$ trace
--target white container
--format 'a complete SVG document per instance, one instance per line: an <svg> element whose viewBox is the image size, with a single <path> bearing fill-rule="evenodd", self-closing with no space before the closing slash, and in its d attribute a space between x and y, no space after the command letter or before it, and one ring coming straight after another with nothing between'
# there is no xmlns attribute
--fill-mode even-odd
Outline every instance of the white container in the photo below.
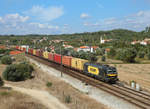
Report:
<svg viewBox="0 0 150 109"><path fill-rule="evenodd" d="M140 91L140 85L138 84L136 84L136 90L139 91Z"/></svg>
<svg viewBox="0 0 150 109"><path fill-rule="evenodd" d="M135 89L135 82L131 82L131 88Z"/></svg>

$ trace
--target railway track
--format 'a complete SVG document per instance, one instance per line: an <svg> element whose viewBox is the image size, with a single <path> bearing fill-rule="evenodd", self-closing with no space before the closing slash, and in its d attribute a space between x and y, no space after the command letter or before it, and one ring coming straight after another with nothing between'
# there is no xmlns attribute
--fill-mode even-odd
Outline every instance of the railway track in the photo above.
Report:
<svg viewBox="0 0 150 109"><path fill-rule="evenodd" d="M80 72L76 71L73 70L63 66L61 66L58 64L51 62L48 61L35 56L30 55L26 54L26 56L27 56L34 59L39 62L41 63L49 66L55 68L55 69L67 74L84 82L88 84L98 88L113 95L123 99L123 100L127 100L126 101L133 104L142 109L150 109L150 95L137 91L134 90L126 87L122 87L118 85L113 85L107 84L98 80L95 79L87 76Z"/></svg>

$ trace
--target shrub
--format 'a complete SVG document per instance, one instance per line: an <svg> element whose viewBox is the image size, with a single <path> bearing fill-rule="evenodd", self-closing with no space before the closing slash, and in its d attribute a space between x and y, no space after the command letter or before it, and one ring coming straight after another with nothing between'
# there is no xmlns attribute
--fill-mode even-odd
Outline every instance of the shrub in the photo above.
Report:
<svg viewBox="0 0 150 109"><path fill-rule="evenodd" d="M150 52L148 52L147 57L149 61L150 59Z"/></svg>
<svg viewBox="0 0 150 109"><path fill-rule="evenodd" d="M131 48L126 48L128 49L125 49L121 51L120 52L118 58L124 62L128 62L131 63L135 62L136 52L135 50Z"/></svg>
<svg viewBox="0 0 150 109"><path fill-rule="evenodd" d="M144 58L145 54L145 52L142 52L142 51L138 53L138 57L140 58Z"/></svg>
<svg viewBox="0 0 150 109"><path fill-rule="evenodd" d="M0 92L1 97L2 96L7 96L11 94L8 92Z"/></svg>
<svg viewBox="0 0 150 109"><path fill-rule="evenodd" d="M101 56L105 54L105 51L102 49L97 49L96 51L96 55L101 55Z"/></svg>
<svg viewBox="0 0 150 109"><path fill-rule="evenodd" d="M32 66L28 64L24 63L20 63L22 64L15 64L8 66L7 67L3 73L3 78L9 81L21 81L25 80L29 78L31 78L32 72L34 70Z"/></svg>
<svg viewBox="0 0 150 109"><path fill-rule="evenodd" d="M93 63L97 62L97 58L98 59L95 54L91 53L88 57L88 60L92 63Z"/></svg>
<svg viewBox="0 0 150 109"><path fill-rule="evenodd" d="M2 64L7 64L8 65L12 63L12 60L10 56L3 56L1 59Z"/></svg>
<svg viewBox="0 0 150 109"><path fill-rule="evenodd" d="M115 49L111 48L107 55L108 55L109 58L115 58L113 57L117 54L116 53Z"/></svg>
<svg viewBox="0 0 150 109"><path fill-rule="evenodd" d="M69 95L65 96L65 103L71 103L71 97L72 96Z"/></svg>
<svg viewBox="0 0 150 109"><path fill-rule="evenodd" d="M104 56L102 56L101 61L105 62L106 61L106 57Z"/></svg>
<svg viewBox="0 0 150 109"><path fill-rule="evenodd" d="M51 87L52 85L52 83L51 82L47 82L46 85L47 87Z"/></svg>
<svg viewBox="0 0 150 109"><path fill-rule="evenodd" d="M4 85L4 82L0 76L0 87Z"/></svg>

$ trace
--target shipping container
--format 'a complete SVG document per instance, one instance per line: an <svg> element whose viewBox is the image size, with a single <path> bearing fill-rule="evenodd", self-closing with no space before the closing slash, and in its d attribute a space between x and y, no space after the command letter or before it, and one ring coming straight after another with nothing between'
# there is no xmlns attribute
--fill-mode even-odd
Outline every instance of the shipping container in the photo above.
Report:
<svg viewBox="0 0 150 109"><path fill-rule="evenodd" d="M40 56L40 50L36 50L36 56Z"/></svg>
<svg viewBox="0 0 150 109"><path fill-rule="evenodd" d="M72 57L71 63L71 67L72 67L79 70L83 70L84 63L88 62L88 60L86 60L78 58L74 58Z"/></svg>
<svg viewBox="0 0 150 109"><path fill-rule="evenodd" d="M48 59L48 54L50 53L46 51L44 52L43 53L43 57L46 59Z"/></svg>
<svg viewBox="0 0 150 109"><path fill-rule="evenodd" d="M61 65L61 55L57 54L54 54L54 60L56 63L60 63Z"/></svg>
<svg viewBox="0 0 150 109"><path fill-rule="evenodd" d="M63 56L62 59L62 63L63 65L71 67L71 61L72 57L68 56Z"/></svg>
<svg viewBox="0 0 150 109"><path fill-rule="evenodd" d="M33 49L31 48L29 48L29 53L33 55Z"/></svg>
<svg viewBox="0 0 150 109"><path fill-rule="evenodd" d="M54 61L54 54L53 53L49 53L48 55L48 59L52 61Z"/></svg>
<svg viewBox="0 0 150 109"><path fill-rule="evenodd" d="M36 55L36 49L33 49L33 55Z"/></svg>
<svg viewBox="0 0 150 109"><path fill-rule="evenodd" d="M39 50L39 56L42 57L43 57L43 50Z"/></svg>

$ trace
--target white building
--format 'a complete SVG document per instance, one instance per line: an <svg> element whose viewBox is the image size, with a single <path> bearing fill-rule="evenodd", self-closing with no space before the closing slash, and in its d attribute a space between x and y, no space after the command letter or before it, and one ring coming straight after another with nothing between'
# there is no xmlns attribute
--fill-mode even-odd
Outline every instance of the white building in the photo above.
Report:
<svg viewBox="0 0 150 109"><path fill-rule="evenodd" d="M141 41L140 44L143 45L148 45L148 42L146 41Z"/></svg>

